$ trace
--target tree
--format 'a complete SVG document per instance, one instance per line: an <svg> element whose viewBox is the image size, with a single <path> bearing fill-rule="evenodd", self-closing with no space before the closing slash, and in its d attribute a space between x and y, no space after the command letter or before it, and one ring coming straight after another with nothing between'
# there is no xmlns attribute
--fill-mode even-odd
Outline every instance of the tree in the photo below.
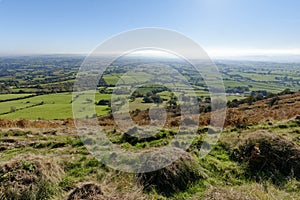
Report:
<svg viewBox="0 0 300 200"><path fill-rule="evenodd" d="M162 100L161 97L158 95L152 95L152 98L153 102L159 104L163 102L163 98Z"/></svg>
<svg viewBox="0 0 300 200"><path fill-rule="evenodd" d="M168 107L172 109L173 107L173 109L177 107L177 102L178 98L172 93L169 101L168 102Z"/></svg>
<svg viewBox="0 0 300 200"><path fill-rule="evenodd" d="M143 98L143 102L146 103L153 103L153 99L151 97L147 96L146 96Z"/></svg>
<svg viewBox="0 0 300 200"><path fill-rule="evenodd" d="M15 106L11 106L10 108L10 112L15 112L16 111L16 107Z"/></svg>
<svg viewBox="0 0 300 200"><path fill-rule="evenodd" d="M100 100L95 104L98 105L110 105L110 103L111 105L110 100L102 100L104 99Z"/></svg>

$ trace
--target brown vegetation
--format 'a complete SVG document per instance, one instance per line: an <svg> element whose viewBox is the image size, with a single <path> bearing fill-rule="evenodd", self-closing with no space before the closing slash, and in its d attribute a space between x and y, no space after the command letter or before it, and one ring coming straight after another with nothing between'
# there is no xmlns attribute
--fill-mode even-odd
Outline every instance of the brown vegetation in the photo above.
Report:
<svg viewBox="0 0 300 200"><path fill-rule="evenodd" d="M228 189L218 188L214 188L207 192L207 193L203 199L204 200L253 200L257 198L253 198L242 192L232 188Z"/></svg>
<svg viewBox="0 0 300 200"><path fill-rule="evenodd" d="M174 153L175 155L182 154L181 157L171 164L161 169L150 172L138 174L138 178L139 182L143 185L145 190L155 189L159 192L167 196L169 196L178 191L184 190L192 183L202 178L203 178L200 167L197 161L188 153L178 152L179 153ZM154 159L146 163L147 167L156 166L157 162L160 162L160 160L154 160L156 159L162 159L161 156L154 156ZM166 160L170 159L169 157L165 157Z"/></svg>
<svg viewBox="0 0 300 200"><path fill-rule="evenodd" d="M233 156L240 160L240 161L247 162L249 166L249 173L251 176L255 176L259 173L263 173L265 175L269 178L273 178L274 181L279 182L286 178L300 178L300 148L297 144L293 142L288 140L282 136L277 136L273 134L269 133L265 131L261 131L257 132L254 132L250 134L239 143L237 149L233 152Z"/></svg>
<svg viewBox="0 0 300 200"><path fill-rule="evenodd" d="M59 182L63 173L63 171L59 164L49 157L45 158L40 156L26 155L27 156L17 157L5 163L1 163L0 168L0 199L42 199L49 198L55 191L53 186Z"/></svg>
<svg viewBox="0 0 300 200"><path fill-rule="evenodd" d="M270 101L273 99L266 99L253 103L252 105L246 104L239 105L237 108L228 108L225 122L225 126L228 127L241 126L241 127L252 124L257 124L263 122L267 120L276 120L289 119L297 115L300 115L300 92L293 94L282 95L278 97L278 99L274 105L270 105ZM56 129L64 127L69 128L75 128L73 119L57 120L53 120L49 121L45 120L14 120L0 119L0 129L17 128L28 128L51 129L51 128ZM149 114L147 110L135 113L131 113L132 120L140 125L148 125L150 121ZM179 126L181 121L181 117L169 112L166 119L165 128L171 127L175 127ZM108 114L108 116L99 117L99 125L108 128L117 127L112 116ZM210 121L211 113L201 113L199 120L199 125L204 126L209 125ZM195 119L192 120L196 121Z"/></svg>
<svg viewBox="0 0 300 200"><path fill-rule="evenodd" d="M80 186L76 187L68 196L66 199L67 200L83 200L81 199L88 200L101 200L108 199L108 198L104 196L102 190L100 186L94 183L85 183Z"/></svg>

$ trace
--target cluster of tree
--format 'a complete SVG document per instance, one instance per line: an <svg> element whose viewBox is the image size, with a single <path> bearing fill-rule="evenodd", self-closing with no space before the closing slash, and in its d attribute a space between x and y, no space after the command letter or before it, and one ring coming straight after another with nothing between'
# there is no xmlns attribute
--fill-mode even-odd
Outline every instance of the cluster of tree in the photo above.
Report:
<svg viewBox="0 0 300 200"><path fill-rule="evenodd" d="M213 110L211 109L216 110L222 109L226 107L226 103L228 103L224 100L219 98L215 99L214 99L213 103L210 97L206 97L204 98L198 98L199 103L200 113L204 112L205 113L210 112Z"/></svg>
<svg viewBox="0 0 300 200"><path fill-rule="evenodd" d="M95 104L98 105L105 105L110 106L111 105L111 101L109 100L102 100L104 99L100 100Z"/></svg>
<svg viewBox="0 0 300 200"><path fill-rule="evenodd" d="M197 101L199 102L199 110L191 110L188 112L193 113L205 113L210 112L213 110L211 109L217 110L226 107L226 101L225 101L221 99L215 99L213 102L213 106L212 108L211 102L212 102L210 97L198 97ZM178 111L180 114L180 106L178 102L178 98L172 93L170 99L167 103L167 109L171 112L177 113ZM191 100L190 97L182 97L183 105L181 105L185 107L185 109L188 109L189 105L190 105L189 102L191 103L195 101L189 101ZM194 109L193 105L192 107L191 105L191 109Z"/></svg>
<svg viewBox="0 0 300 200"><path fill-rule="evenodd" d="M203 78L201 77L189 77L189 80L190 84L198 86L205 87L206 88L207 87L205 83Z"/></svg>
<svg viewBox="0 0 300 200"><path fill-rule="evenodd" d="M212 108L210 104L200 104L199 109L200 113L204 113L211 112Z"/></svg>
<svg viewBox="0 0 300 200"><path fill-rule="evenodd" d="M260 97L272 96L273 94L265 90L259 90L255 91L251 91L250 96L262 96Z"/></svg>
<svg viewBox="0 0 300 200"><path fill-rule="evenodd" d="M7 94L12 93L12 89L10 88L15 87L19 87L20 85L19 81L15 80L1 80L0 83L0 94Z"/></svg>
<svg viewBox="0 0 300 200"><path fill-rule="evenodd" d="M143 97L143 102L146 103L155 103L159 104L163 102L163 100L160 96L155 93L148 92L144 98Z"/></svg>
<svg viewBox="0 0 300 200"><path fill-rule="evenodd" d="M272 93L265 90L252 91L250 95L247 98L239 100L235 99L227 102L227 107L231 107L230 108L234 107L238 107L239 105L247 103L247 104L252 105L254 102L266 99L272 98L269 105L272 106L276 104L277 101L278 103L278 96L288 94L293 94L294 92L289 89L286 89L281 92L277 94Z"/></svg>
<svg viewBox="0 0 300 200"><path fill-rule="evenodd" d="M226 89L226 93L242 93L249 92L249 87L245 86L237 86L237 87Z"/></svg>
<svg viewBox="0 0 300 200"><path fill-rule="evenodd" d="M4 84L0 84L0 93L3 94L8 94L12 93L12 91L10 87L11 86L8 86Z"/></svg>
<svg viewBox="0 0 300 200"><path fill-rule="evenodd" d="M107 87L108 85L104 79L102 75L102 77L100 79L97 87Z"/></svg>
<svg viewBox="0 0 300 200"><path fill-rule="evenodd" d="M146 103L162 103L164 99L162 99L158 93L165 91L169 91L169 89L165 87L161 86L158 86L151 85L147 86L141 87L134 91L131 96L131 101L133 101L137 98L143 98L143 102Z"/></svg>
<svg viewBox="0 0 300 200"><path fill-rule="evenodd" d="M37 92L35 93L42 94L52 93L67 92L72 92L73 90L73 82L61 82L63 83L49 84L41 85L37 85L33 87L31 87L37 89Z"/></svg>
<svg viewBox="0 0 300 200"><path fill-rule="evenodd" d="M168 107L166 108L170 109L174 109L178 107L179 106L178 103L178 99L176 95L173 94L175 93L171 93L170 99L167 103Z"/></svg>
<svg viewBox="0 0 300 200"><path fill-rule="evenodd" d="M114 89L110 89L107 87L102 87L99 89L99 93L102 94L112 94L113 90Z"/></svg>

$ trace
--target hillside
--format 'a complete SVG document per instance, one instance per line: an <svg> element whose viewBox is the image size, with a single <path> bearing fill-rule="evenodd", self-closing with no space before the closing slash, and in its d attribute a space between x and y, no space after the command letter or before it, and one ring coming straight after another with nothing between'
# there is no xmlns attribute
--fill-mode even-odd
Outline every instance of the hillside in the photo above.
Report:
<svg viewBox="0 0 300 200"><path fill-rule="evenodd" d="M272 98L255 102L251 105L245 104L227 110L226 128L223 132L219 142L209 154L203 158L197 156L207 130L205 126L209 120L209 113L201 114L199 132L188 151L184 156L170 166L155 172L137 175L112 170L93 157L87 150L78 137L72 120L0 120L1 134L0 141L0 199L28 199L32 198L43 199L53 198L58 199L196 199L300 199L298 195L300 172L300 118L300 93L279 96L274 104L270 105ZM113 139L120 138L117 143L127 148L139 148L144 145L149 147L162 146L171 136L170 125L176 123L169 121L164 134L149 141L142 141L135 143L118 136L121 132L111 138ZM108 133L115 128L110 117L101 117L98 122L106 125ZM136 121L145 117L146 113L142 112L134 117Z"/></svg>

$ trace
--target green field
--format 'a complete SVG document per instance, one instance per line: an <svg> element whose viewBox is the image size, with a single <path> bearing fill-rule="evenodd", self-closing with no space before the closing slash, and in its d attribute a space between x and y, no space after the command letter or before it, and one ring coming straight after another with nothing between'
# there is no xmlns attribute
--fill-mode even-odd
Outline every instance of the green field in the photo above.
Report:
<svg viewBox="0 0 300 200"><path fill-rule="evenodd" d="M16 111L6 114L0 115L0 118L13 119L50 119L64 119L73 117L72 108L72 93L61 93L57 94L50 94L37 96L25 99L5 102L0 102L0 113L10 112L10 111L14 110ZM95 106L95 108L97 115L102 115L108 113L107 106ZM110 99L110 94L102 94L96 93L95 97L95 101L99 101L101 99ZM0 98L4 98L8 95L0 95Z"/></svg>
<svg viewBox="0 0 300 200"><path fill-rule="evenodd" d="M72 108L72 97L73 85L83 58L79 57L70 58L70 57L29 57L27 58L13 58L0 60L0 65L3 66L0 81L0 118L17 119L15 118L38 119L63 119L73 117ZM123 94L133 86L140 88L134 88L138 94L136 100L130 103L130 109L133 110L137 109L144 110L154 105L151 103L146 103L142 102L140 93L145 96L155 90L160 98L165 101L161 104L165 106L170 99L171 92L175 89L179 89L184 92L186 96L192 95L191 91L186 89L185 80L189 83L198 97L204 99L210 97L204 78L208 78L213 75L209 69L205 69L205 73L203 77L186 63L174 60L166 61L152 59L146 60L133 60L119 59L111 64L103 74L103 78L98 85L100 93L96 91L95 101L93 95L81 96L79 95L76 101L80 101L83 105L79 104L77 111L80 113L80 117L85 117L91 115L96 112L98 116L109 113L108 106L98 106L94 105L101 100L111 100L111 92L116 89L122 93L116 101L117 104L122 104L126 101ZM223 61L216 64L222 76L228 100L245 98L251 94L251 92L279 93L287 88L293 91L298 91L300 88L300 64L292 63L255 62L239 61ZM93 69L81 73L82 78L91 78L97 76L97 70ZM85 106L89 104L93 106Z"/></svg>
<svg viewBox="0 0 300 200"><path fill-rule="evenodd" d="M3 94L1 95L0 96L0 101L8 100L13 99L20 98L32 95L30 94Z"/></svg>

